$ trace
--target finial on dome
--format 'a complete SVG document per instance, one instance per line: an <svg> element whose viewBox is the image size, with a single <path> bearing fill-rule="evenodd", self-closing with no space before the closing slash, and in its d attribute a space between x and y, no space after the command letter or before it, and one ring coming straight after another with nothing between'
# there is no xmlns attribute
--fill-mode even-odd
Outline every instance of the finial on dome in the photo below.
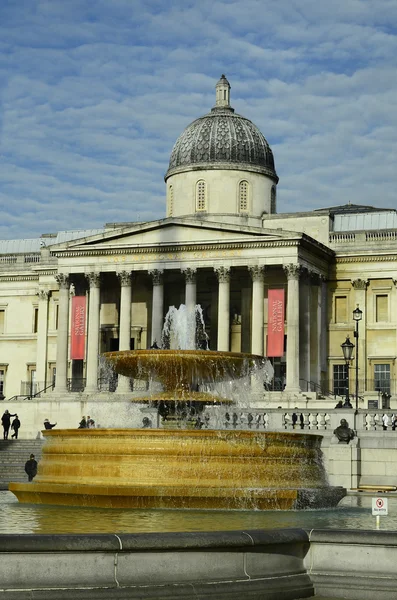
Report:
<svg viewBox="0 0 397 600"><path fill-rule="evenodd" d="M220 79L216 85L216 107L230 108L230 91L231 87L227 79L223 73Z"/></svg>

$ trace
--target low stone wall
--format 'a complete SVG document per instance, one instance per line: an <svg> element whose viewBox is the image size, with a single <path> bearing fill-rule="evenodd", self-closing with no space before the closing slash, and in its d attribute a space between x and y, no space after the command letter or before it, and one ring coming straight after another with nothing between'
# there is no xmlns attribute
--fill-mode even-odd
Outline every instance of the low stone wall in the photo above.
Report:
<svg viewBox="0 0 397 600"><path fill-rule="evenodd" d="M126 535L0 535L0 598L6 600L70 598L77 599L99 598L108 600L112 598L189 600L220 599L241 600L242 596L252 599L275 600L291 600L313 596L313 587L304 565L304 558L309 549L308 534L301 530L259 531L246 531L202 533L173 533Z"/></svg>
<svg viewBox="0 0 397 600"><path fill-rule="evenodd" d="M268 600L294 600L298 598L309 598L315 595L354 600L395 600L397 587L397 535L393 532L382 532L285 529L274 531L259 530L203 533L175 533L124 535L0 535L0 599L5 600L114 599L136 600L140 599L199 600L238 600L242 598Z"/></svg>

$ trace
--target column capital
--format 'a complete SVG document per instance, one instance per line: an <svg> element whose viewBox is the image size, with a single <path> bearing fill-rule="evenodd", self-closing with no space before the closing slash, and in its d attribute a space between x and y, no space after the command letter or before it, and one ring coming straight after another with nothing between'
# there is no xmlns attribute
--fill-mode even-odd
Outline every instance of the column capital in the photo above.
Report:
<svg viewBox="0 0 397 600"><path fill-rule="evenodd" d="M155 269L153 270L148 271L149 275L151 276L153 285L162 285L163 283L163 279L164 271L162 270Z"/></svg>
<svg viewBox="0 0 397 600"><path fill-rule="evenodd" d="M181 269L181 273L183 273L185 277L185 282L188 283L196 283L196 281L197 269L189 268L185 268Z"/></svg>
<svg viewBox="0 0 397 600"><path fill-rule="evenodd" d="M57 281L59 288L62 289L68 290L69 288L69 274L61 273L59 273L54 276L56 281Z"/></svg>
<svg viewBox="0 0 397 600"><path fill-rule="evenodd" d="M40 289L39 290L36 295L38 296L39 301L48 301L50 294L50 290Z"/></svg>
<svg viewBox="0 0 397 600"><path fill-rule="evenodd" d="M301 271L301 265L292 263L283 266L284 271L286 274L288 280L299 280L300 275Z"/></svg>
<svg viewBox="0 0 397 600"><path fill-rule="evenodd" d="M366 290L366 289L368 285L368 280L364 280L359 278L355 280L351 280L352 286L357 290Z"/></svg>
<svg viewBox="0 0 397 600"><path fill-rule="evenodd" d="M254 281L259 281L263 282L265 277L266 267L263 265L256 265L254 266L248 266L248 270L250 273L253 282Z"/></svg>
<svg viewBox="0 0 397 600"><path fill-rule="evenodd" d="M120 285L123 286L130 286L131 284L131 272L127 271L124 270L124 271L117 272L116 274L120 282Z"/></svg>
<svg viewBox="0 0 397 600"><path fill-rule="evenodd" d="M96 288L100 287L100 273L96 272L90 272L85 275L86 278L89 284L90 289L91 288Z"/></svg>
<svg viewBox="0 0 397 600"><path fill-rule="evenodd" d="M230 277L231 269L226 267L216 267L218 268L214 268L214 270L217 276L219 284L220 283L227 283L230 281Z"/></svg>

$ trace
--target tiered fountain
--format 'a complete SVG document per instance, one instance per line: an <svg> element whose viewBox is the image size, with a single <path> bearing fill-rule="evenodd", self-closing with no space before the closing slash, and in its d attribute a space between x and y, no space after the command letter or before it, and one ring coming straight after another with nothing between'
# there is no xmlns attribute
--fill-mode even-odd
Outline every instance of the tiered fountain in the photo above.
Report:
<svg viewBox="0 0 397 600"><path fill-rule="evenodd" d="M167 317L162 343L168 348L106 353L105 358L119 375L149 381L149 391L153 382L161 383L162 391L133 399L138 402L155 403L162 417L162 426L157 429L101 429L51 430L43 432L46 439L38 474L33 483L12 483L9 488L21 502L86 506L143 508L198 508L283 509L333 506L345 495L345 489L328 487L321 457L321 436L298 433L208 429L202 429L201 410L209 404L220 405L234 400L226 400L213 391L202 391L217 382L249 377L258 369L268 373L271 367L263 357L246 354L185 349L184 344L193 345L193 339L202 347L204 337L196 325L196 317L186 321L187 309L172 310Z"/></svg>

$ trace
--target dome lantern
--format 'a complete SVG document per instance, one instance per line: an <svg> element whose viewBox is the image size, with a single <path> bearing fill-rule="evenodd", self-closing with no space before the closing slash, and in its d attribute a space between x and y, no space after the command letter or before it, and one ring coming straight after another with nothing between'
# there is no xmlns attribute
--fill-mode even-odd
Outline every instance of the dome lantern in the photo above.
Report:
<svg viewBox="0 0 397 600"><path fill-rule="evenodd" d="M230 108L230 91L231 87L227 79L223 73L220 79L216 85L216 104L214 108Z"/></svg>

